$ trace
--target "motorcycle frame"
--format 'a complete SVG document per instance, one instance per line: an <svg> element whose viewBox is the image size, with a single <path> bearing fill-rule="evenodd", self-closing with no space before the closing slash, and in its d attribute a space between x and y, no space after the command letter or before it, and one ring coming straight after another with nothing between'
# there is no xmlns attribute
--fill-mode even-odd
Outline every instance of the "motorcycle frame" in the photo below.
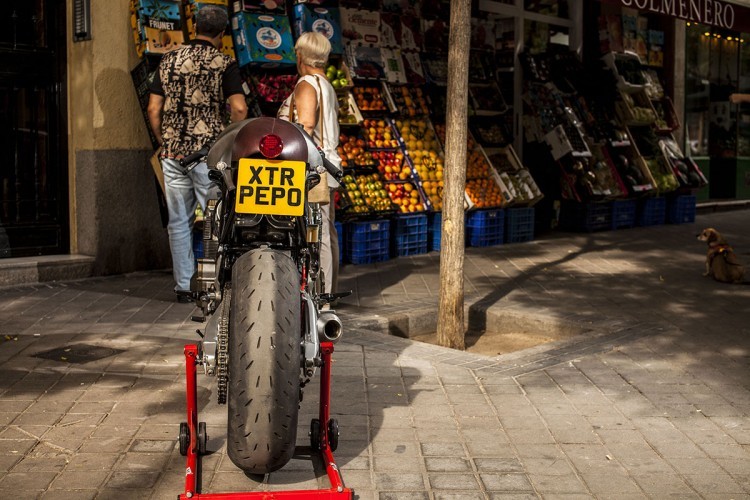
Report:
<svg viewBox="0 0 750 500"><path fill-rule="evenodd" d="M262 500L310 499L349 500L353 499L353 491L345 486L340 472L329 444L327 423L330 418L331 388L331 362L334 349L332 342L321 342L322 359L319 408L320 434L319 438L320 448L319 452L325 466L328 479L331 485L330 489L255 492L211 493L201 493L197 491L197 485L200 474L199 461L197 387L197 365L201 363L198 346L194 344L188 344L184 346L186 373L186 397L187 421L190 439L186 457L185 482L184 493L179 495L179 500L200 500L204 499L243 500L264 499Z"/></svg>

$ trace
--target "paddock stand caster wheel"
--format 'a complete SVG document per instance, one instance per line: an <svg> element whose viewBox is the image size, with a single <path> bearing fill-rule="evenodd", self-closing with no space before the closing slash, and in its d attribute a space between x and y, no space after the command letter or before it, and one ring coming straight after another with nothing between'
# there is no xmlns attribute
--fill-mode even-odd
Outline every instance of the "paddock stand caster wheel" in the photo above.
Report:
<svg viewBox="0 0 750 500"><path fill-rule="evenodd" d="M328 445L331 451L336 451L338 445L339 437L339 426L337 420L331 417L328 422L328 431L327 435L328 441Z"/></svg>
<svg viewBox="0 0 750 500"><path fill-rule="evenodd" d="M321 451L320 431L321 431L319 419L312 419L311 422L309 434L310 438L310 444L311 448L315 451Z"/></svg>
<svg viewBox="0 0 750 500"><path fill-rule="evenodd" d="M197 435L198 455L204 455L206 454L208 435L207 436L206 423L204 422L199 422L198 425Z"/></svg>
<svg viewBox="0 0 750 500"><path fill-rule="evenodd" d="M182 457L187 455L190 443L190 436L189 427L186 422L180 423L179 440L179 450Z"/></svg>

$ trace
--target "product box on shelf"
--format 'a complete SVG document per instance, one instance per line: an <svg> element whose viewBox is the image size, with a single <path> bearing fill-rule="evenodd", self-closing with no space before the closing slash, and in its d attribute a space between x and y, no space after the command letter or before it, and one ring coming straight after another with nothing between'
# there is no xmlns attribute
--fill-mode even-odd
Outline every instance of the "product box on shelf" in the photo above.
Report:
<svg viewBox="0 0 750 500"><path fill-rule="evenodd" d="M293 7L292 13L293 25L296 38L306 32L317 32L323 34L328 39L331 44L331 54L343 54L344 49L339 9L334 7L329 7L317 6L306 4L298 4Z"/></svg>
<svg viewBox="0 0 750 500"><path fill-rule="evenodd" d="M243 66L251 64L263 67L273 67L296 64L296 56L293 48L294 44L288 17L244 12L239 12L233 16L231 21L236 55L239 65Z"/></svg>
<svg viewBox="0 0 750 500"><path fill-rule="evenodd" d="M621 178L631 194L640 196L653 193L656 189L656 184L645 162L632 145L606 148L605 147L604 152L609 157L611 162L615 167Z"/></svg>
<svg viewBox="0 0 750 500"><path fill-rule="evenodd" d="M386 85L382 82L368 82L367 84L355 86L352 90L358 107L363 114L369 116L375 115L380 116L384 116L391 112L395 111L396 107Z"/></svg>
<svg viewBox="0 0 750 500"><path fill-rule="evenodd" d="M473 110L473 114L477 116L494 116L508 111L508 107L497 84L491 83L489 84L470 84L469 89L470 100Z"/></svg>
<svg viewBox="0 0 750 500"><path fill-rule="evenodd" d="M426 214L417 214L401 215L393 218L391 222L391 255L395 257L422 254L428 252L428 215Z"/></svg>
<svg viewBox="0 0 750 500"><path fill-rule="evenodd" d="M421 59L426 78L431 83L438 85L446 85L448 76L447 59L444 55L433 53L422 53Z"/></svg>
<svg viewBox="0 0 750 500"><path fill-rule="evenodd" d="M184 13L182 7L181 0L139 0L134 4L137 17L137 29L140 35L143 49L146 54L163 54L183 44L186 39Z"/></svg>
<svg viewBox="0 0 750 500"><path fill-rule="evenodd" d="M233 12L237 13L243 11L255 13L265 13L275 15L286 15L286 4L285 0L231 0L232 4Z"/></svg>
<svg viewBox="0 0 750 500"><path fill-rule="evenodd" d="M407 84L407 76L402 57L401 50L388 48L381 48L381 55L384 68L385 76L387 82L393 84Z"/></svg>
<svg viewBox="0 0 750 500"><path fill-rule="evenodd" d="M381 42L380 33L380 12L347 8L341 8L340 13L343 38L344 42L349 44L353 43L380 46Z"/></svg>
<svg viewBox="0 0 750 500"><path fill-rule="evenodd" d="M348 44L345 48L346 59L354 78L362 80L381 80L385 78L385 70L383 66L383 58L380 47L368 45Z"/></svg>
<svg viewBox="0 0 750 500"><path fill-rule="evenodd" d="M426 82L425 74L420 57L418 52L407 51L407 52L402 51L402 57L406 74L407 80L410 84L417 85L424 85Z"/></svg>

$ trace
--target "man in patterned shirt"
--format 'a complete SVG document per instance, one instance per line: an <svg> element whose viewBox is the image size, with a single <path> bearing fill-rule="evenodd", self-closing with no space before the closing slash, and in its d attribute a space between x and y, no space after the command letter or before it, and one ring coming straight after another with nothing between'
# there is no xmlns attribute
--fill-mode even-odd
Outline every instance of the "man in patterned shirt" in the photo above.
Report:
<svg viewBox="0 0 750 500"><path fill-rule="evenodd" d="M188 172L180 166L178 160L212 143L223 129L225 122L225 102L229 102L231 122L246 119L247 109L240 72L236 61L220 52L222 38L228 23L226 8L207 4L196 13L196 38L163 56L152 85L148 109L150 125L162 147L161 164L164 175L167 206L169 215L168 230L178 302L189 302L190 280L195 270L192 242L192 230L197 203L204 209L213 192L206 163L201 163Z"/></svg>

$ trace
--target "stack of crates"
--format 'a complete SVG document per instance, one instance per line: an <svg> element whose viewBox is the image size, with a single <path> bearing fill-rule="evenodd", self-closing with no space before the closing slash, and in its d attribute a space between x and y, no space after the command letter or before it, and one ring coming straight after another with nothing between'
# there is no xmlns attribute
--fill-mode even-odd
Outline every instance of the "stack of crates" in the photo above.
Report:
<svg viewBox="0 0 750 500"><path fill-rule="evenodd" d="M428 247L429 251L440 251L441 247L442 223L442 212L433 212L428 215Z"/></svg>
<svg viewBox="0 0 750 500"><path fill-rule="evenodd" d="M666 219L666 198L662 197L655 197L642 200L639 201L637 213L637 224L640 226L648 226L664 224Z"/></svg>
<svg viewBox="0 0 750 500"><path fill-rule="evenodd" d="M515 243L532 241L534 236L535 212L534 208L530 207L520 207L516 208L510 208L505 211L505 243Z"/></svg>
<svg viewBox="0 0 750 500"><path fill-rule="evenodd" d="M338 242L339 254L339 263L343 263L345 254L344 237L344 227L342 223L338 222L334 222L336 230Z"/></svg>
<svg viewBox="0 0 750 500"><path fill-rule="evenodd" d="M622 200L616 200L612 202L612 229L628 228L636 226L636 200L632 199L624 199Z"/></svg>
<svg viewBox="0 0 750 500"><path fill-rule="evenodd" d="M566 200L561 204L560 223L561 227L566 230L590 232L604 230L610 230L612 225L612 207L611 203L581 203Z"/></svg>
<svg viewBox="0 0 750 500"><path fill-rule="evenodd" d="M667 209L667 222L671 224L676 224L691 223L695 222L696 210L696 196L692 195L679 195L668 200Z"/></svg>
<svg viewBox="0 0 750 500"><path fill-rule="evenodd" d="M479 247L498 245L503 243L504 235L504 213L503 209L489 209L487 210L479 210L471 212L467 215L466 230L466 241L468 246Z"/></svg>
<svg viewBox="0 0 750 500"><path fill-rule="evenodd" d="M385 261L389 259L390 222L386 220L374 220L372 221L350 222L345 232L345 250L348 261L354 264L365 264Z"/></svg>
<svg viewBox="0 0 750 500"><path fill-rule="evenodd" d="M400 215L393 220L392 240L393 242L391 255L395 257L422 254L428 252L428 219L426 214Z"/></svg>

